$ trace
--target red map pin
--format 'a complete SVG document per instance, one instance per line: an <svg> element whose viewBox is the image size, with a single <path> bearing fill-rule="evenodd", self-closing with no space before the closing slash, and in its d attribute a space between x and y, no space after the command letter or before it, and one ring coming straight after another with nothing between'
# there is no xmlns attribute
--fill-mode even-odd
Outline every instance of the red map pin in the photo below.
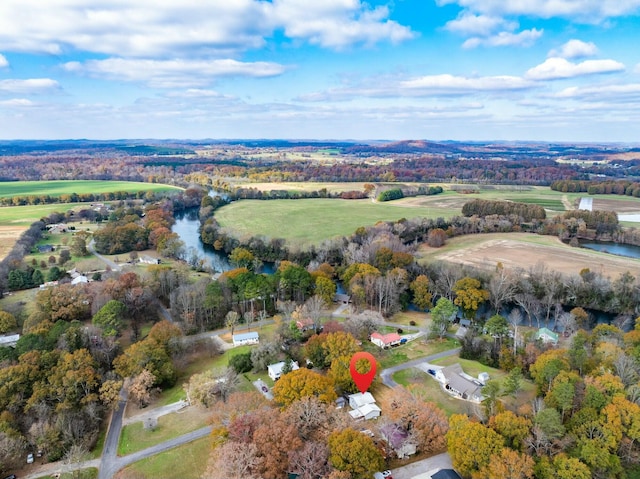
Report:
<svg viewBox="0 0 640 479"><path fill-rule="evenodd" d="M376 362L374 357L371 353L361 351L354 354L351 359L350 364L350 372L353 380L361 393L365 393L371 384L375 376L376 370ZM357 371L356 366L357 362L361 360L366 360L370 363L370 367L369 371L365 373L361 373Z"/></svg>

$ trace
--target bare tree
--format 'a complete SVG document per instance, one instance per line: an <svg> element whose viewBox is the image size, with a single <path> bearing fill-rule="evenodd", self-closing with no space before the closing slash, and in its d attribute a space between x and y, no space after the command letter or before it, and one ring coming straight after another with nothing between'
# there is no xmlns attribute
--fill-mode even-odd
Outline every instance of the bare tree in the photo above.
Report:
<svg viewBox="0 0 640 479"><path fill-rule="evenodd" d="M626 388L637 382L639 377L639 373L637 363L632 358L622 352L616 358L613 364L617 375L622 381Z"/></svg>
<svg viewBox="0 0 640 479"><path fill-rule="evenodd" d="M239 314L235 311L232 310L227 313L225 317L225 326L229 329L230 329L231 334L233 335L235 327L237 326L239 318Z"/></svg>
<svg viewBox="0 0 640 479"><path fill-rule="evenodd" d="M517 285L512 274L508 272L503 268L498 268L496 272L492 276L487 285L487 289L490 294L490 302L493 307L496 314L500 314L503 305L513 300L513 298L516 292Z"/></svg>
<svg viewBox="0 0 640 479"><path fill-rule="evenodd" d="M314 295L307 300L304 305L304 311L313 322L316 330L320 327L320 319L322 315L322 311L326 306L323 299L319 295Z"/></svg>
<svg viewBox="0 0 640 479"><path fill-rule="evenodd" d="M301 449L294 450L289 452L289 459L290 469L296 473L300 479L315 479L321 477L326 477L330 470L328 459L329 455L329 450L327 444L323 442L306 442Z"/></svg>

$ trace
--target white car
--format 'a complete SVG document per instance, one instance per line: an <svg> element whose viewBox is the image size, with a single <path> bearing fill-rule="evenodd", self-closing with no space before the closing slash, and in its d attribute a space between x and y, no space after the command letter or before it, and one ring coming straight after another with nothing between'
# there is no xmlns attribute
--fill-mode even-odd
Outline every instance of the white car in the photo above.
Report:
<svg viewBox="0 0 640 479"><path fill-rule="evenodd" d="M34 455L33 453L29 453L27 456L27 461L26 459L27 464L32 464L34 461Z"/></svg>

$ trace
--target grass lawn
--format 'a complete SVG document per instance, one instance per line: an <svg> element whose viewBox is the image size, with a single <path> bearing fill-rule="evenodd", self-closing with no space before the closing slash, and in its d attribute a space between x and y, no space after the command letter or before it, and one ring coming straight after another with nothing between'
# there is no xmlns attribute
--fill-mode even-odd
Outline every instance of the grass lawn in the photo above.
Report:
<svg viewBox="0 0 640 479"><path fill-rule="evenodd" d="M482 407L472 403L455 398L443 391L439 383L433 378L417 368L409 368L393 375L394 380L405 387L412 390L420 397L427 401L436 403L449 416L453 414L472 414L475 407ZM491 378L502 382L507 375L504 371L486 366L474 361L462 359L457 356L452 356L437 360L432 363L443 366L460 363L465 373L475 377L481 372L488 372ZM511 398L501 398L509 407L516 408L521 405L529 403L535 398L536 389L534 384L530 381L523 380L522 389L515 400Z"/></svg>
<svg viewBox="0 0 640 479"><path fill-rule="evenodd" d="M262 235L269 238L283 238L298 244L318 244L327 239L352 234L358 227L373 225L379 221L395 221L403 218L451 216L461 212L456 208L440 210L425 207L405 208L399 207L392 202L378 203L366 200L310 199L274 201L245 200L232 203L217 210L214 216L220 225L239 237L247 235Z"/></svg>
<svg viewBox="0 0 640 479"><path fill-rule="evenodd" d="M141 450L206 426L206 418L211 414L207 410L194 406L192 406L179 412L173 413L159 417L157 427L153 430L145 430L142 422L136 422L123 427L118 447L118 455L126 455Z"/></svg>
<svg viewBox="0 0 640 479"><path fill-rule="evenodd" d="M78 471L72 472L66 472L59 475L59 479L94 479L98 477L98 468L86 468ZM54 477L47 475L48 476L43 476L37 479L54 479Z"/></svg>
<svg viewBox="0 0 640 479"><path fill-rule="evenodd" d="M117 181L81 180L57 180L53 181L31 181L3 182L0 197L27 196L33 196L48 195L52 197L57 197L62 195L75 193L80 194L92 193L97 194L124 191L128 192L149 191L157 191L178 190L182 188L162 184L139 182Z"/></svg>
<svg viewBox="0 0 640 479"><path fill-rule="evenodd" d="M211 449L211 443L209 438L205 437L184 445L140 461L128 466L119 473L117 477L135 477L149 479L161 478L166 479L198 479L202 477L205 471L208 457Z"/></svg>
<svg viewBox="0 0 640 479"><path fill-rule="evenodd" d="M384 369L404 363L408 361L438 353L447 350L459 347L459 342L453 339L447 338L443 340L425 340L421 338L390 349L383 350L372 343L368 342L363 343L363 349L373 354L380 364L380 367Z"/></svg>

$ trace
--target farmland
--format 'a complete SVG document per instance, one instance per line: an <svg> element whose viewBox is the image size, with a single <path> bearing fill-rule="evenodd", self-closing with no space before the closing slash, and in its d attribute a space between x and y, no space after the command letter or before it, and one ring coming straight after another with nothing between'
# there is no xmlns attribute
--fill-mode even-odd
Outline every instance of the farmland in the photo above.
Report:
<svg viewBox="0 0 640 479"><path fill-rule="evenodd" d="M352 234L358 227L372 225L379 221L395 221L402 218L417 217L435 218L440 216L446 217L461 213L457 208L424 208L409 210L390 203L375 203L369 200L310 199L273 201L245 200L233 203L222 208L216 212L215 217L222 227L227 228L236 236L253 235L263 235L270 238L279 237L297 244L317 244L327 239Z"/></svg>
<svg viewBox="0 0 640 479"><path fill-rule="evenodd" d="M420 261L442 260L492 270L500 262L506 269L522 268L527 269L539 263L545 263L549 268L565 274L578 274L584 267L614 278L627 271L635 275L640 274L640 260L617 256L581 248L573 248L563 243L556 237L522 233L510 233L508 234L484 234L460 237L449 240L446 246L439 248L433 248L423 245L420 250Z"/></svg>
<svg viewBox="0 0 640 479"><path fill-rule="evenodd" d="M17 196L21 197L47 195L54 197L58 197L64 194L81 194L92 193L96 194L123 191L127 192L150 191L165 191L177 188L168 185L153 183L118 181L76 180L60 180L58 181L33 181L3 182L0 191L0 198Z"/></svg>

